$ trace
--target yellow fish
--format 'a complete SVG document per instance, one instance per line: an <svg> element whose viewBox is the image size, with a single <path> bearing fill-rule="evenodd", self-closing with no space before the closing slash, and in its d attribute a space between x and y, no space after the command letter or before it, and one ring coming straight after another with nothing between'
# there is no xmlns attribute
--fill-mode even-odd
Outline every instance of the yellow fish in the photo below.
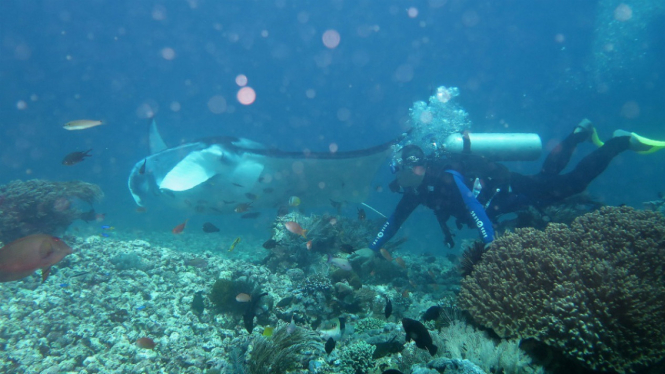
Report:
<svg viewBox="0 0 665 374"><path fill-rule="evenodd" d="M64 129L69 130L82 130L98 126L103 124L103 122L98 120L87 120L83 119L85 120L79 120L71 121L67 123L63 126Z"/></svg>
<svg viewBox="0 0 665 374"><path fill-rule="evenodd" d="M241 239L240 237L237 237L231 245L228 251L230 252L231 251L235 248L238 243L240 243Z"/></svg>
<svg viewBox="0 0 665 374"><path fill-rule="evenodd" d="M275 328L270 326L266 327L265 327L263 332L262 335L262 336L267 337L271 337Z"/></svg>

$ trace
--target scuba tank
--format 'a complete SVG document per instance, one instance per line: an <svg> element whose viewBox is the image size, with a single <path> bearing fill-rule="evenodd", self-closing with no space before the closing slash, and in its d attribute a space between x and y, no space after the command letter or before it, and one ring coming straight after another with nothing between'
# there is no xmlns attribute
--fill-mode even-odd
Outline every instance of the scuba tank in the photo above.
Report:
<svg viewBox="0 0 665 374"><path fill-rule="evenodd" d="M542 149L542 143L540 137L534 133L456 133L450 135L444 140L442 145L444 152L455 154L469 154L481 156L497 161L527 161L539 159Z"/></svg>

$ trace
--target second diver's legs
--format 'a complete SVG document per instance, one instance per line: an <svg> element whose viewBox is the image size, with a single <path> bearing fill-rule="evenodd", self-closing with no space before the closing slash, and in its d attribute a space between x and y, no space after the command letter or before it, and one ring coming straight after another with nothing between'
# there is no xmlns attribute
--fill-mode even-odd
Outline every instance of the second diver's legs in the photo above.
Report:
<svg viewBox="0 0 665 374"><path fill-rule="evenodd" d="M569 162L573 152L578 144L589 140L595 130L591 122L585 119L577 126L573 133L569 135L550 152L545 160L541 169L541 174L557 175L564 169Z"/></svg>
<svg viewBox="0 0 665 374"><path fill-rule="evenodd" d="M584 191L591 182L605 170L614 157L630 148L630 137L626 136L621 136L610 139L601 147L597 149L582 159L574 169L570 172L556 177L548 178L548 188L554 201L566 198Z"/></svg>

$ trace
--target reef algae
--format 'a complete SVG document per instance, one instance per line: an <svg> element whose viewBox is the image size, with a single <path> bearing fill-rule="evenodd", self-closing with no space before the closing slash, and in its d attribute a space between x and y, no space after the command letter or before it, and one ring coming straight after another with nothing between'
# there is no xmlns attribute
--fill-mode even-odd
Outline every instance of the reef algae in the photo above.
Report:
<svg viewBox="0 0 665 374"><path fill-rule="evenodd" d="M612 208L606 207L578 218L569 227L562 224L550 224L544 232L533 229L519 229L496 240L464 280L458 302L460 307L467 309L476 320L503 337L533 338L561 351L568 356L595 370L625 373L640 369L665 357L665 267L665 217L655 212L639 211L626 207Z"/></svg>

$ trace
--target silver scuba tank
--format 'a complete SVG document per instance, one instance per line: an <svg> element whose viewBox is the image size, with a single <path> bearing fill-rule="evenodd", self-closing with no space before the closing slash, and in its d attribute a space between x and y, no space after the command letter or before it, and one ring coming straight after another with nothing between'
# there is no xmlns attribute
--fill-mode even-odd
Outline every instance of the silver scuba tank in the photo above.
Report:
<svg viewBox="0 0 665 374"><path fill-rule="evenodd" d="M455 154L470 154L483 156L496 161L527 161L539 159L542 149L542 143L539 135L532 133L456 133L448 136L443 142L443 151Z"/></svg>

